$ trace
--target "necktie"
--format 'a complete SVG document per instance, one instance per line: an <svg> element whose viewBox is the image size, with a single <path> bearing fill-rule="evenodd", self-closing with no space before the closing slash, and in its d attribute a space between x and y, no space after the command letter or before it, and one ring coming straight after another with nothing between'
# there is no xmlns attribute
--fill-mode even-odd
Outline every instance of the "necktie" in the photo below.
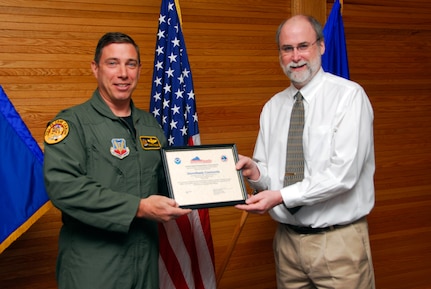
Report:
<svg viewBox="0 0 431 289"><path fill-rule="evenodd" d="M285 175L284 182L284 186L291 185L299 181L303 180L304 176L304 166L303 143L304 114L303 97L299 91L295 96L296 100L292 109L288 136L287 151ZM301 207L299 206L292 208L287 208L291 214L295 214Z"/></svg>

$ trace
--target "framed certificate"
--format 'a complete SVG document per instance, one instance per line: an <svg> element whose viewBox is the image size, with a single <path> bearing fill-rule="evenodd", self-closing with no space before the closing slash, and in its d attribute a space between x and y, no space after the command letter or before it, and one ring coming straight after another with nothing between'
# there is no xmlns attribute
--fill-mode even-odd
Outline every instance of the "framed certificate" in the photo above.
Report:
<svg viewBox="0 0 431 289"><path fill-rule="evenodd" d="M241 172L236 170L235 165L238 160L238 156L235 144L221 144L219 145L206 145L162 148L161 153L170 195L182 208L189 208L194 209L227 206L244 203L247 198L247 194L243 178Z"/></svg>

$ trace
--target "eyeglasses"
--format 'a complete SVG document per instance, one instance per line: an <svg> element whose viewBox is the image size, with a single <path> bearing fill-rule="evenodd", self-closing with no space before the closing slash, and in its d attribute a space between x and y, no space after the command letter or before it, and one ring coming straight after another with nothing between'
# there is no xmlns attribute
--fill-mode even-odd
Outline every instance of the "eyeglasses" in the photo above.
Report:
<svg viewBox="0 0 431 289"><path fill-rule="evenodd" d="M311 43L306 42L302 43L301 43L295 47L290 45L285 45L280 48L280 52L284 55L292 55L296 47L296 49L298 53L307 53L311 47L319 41L320 41L320 38L317 38L315 42Z"/></svg>

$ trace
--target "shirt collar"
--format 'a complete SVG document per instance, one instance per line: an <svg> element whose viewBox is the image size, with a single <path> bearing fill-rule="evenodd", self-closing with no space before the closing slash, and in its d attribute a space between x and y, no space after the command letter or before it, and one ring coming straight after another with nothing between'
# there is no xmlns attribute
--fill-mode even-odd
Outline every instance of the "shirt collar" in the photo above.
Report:
<svg viewBox="0 0 431 289"><path fill-rule="evenodd" d="M310 102L311 100L314 96L315 95L314 90L316 89L317 85L321 83L325 72L324 72L322 68L319 69L319 70L309 83L299 90L302 94L303 98L306 102ZM292 98L299 91L292 85L292 93L293 91Z"/></svg>

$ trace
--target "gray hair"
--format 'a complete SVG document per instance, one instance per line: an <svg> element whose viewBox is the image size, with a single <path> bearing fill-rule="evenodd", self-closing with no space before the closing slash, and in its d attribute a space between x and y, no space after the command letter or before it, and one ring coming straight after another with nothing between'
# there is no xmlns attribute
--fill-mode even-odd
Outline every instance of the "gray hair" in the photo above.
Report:
<svg viewBox="0 0 431 289"><path fill-rule="evenodd" d="M319 42L324 40L323 29L323 28L319 21L313 17L308 15L302 15L311 25L316 34L316 38ZM290 18L285 20L279 25L279 26L276 33L276 40L277 46L279 49L280 45L280 41L279 39L281 32L281 31L284 25Z"/></svg>

